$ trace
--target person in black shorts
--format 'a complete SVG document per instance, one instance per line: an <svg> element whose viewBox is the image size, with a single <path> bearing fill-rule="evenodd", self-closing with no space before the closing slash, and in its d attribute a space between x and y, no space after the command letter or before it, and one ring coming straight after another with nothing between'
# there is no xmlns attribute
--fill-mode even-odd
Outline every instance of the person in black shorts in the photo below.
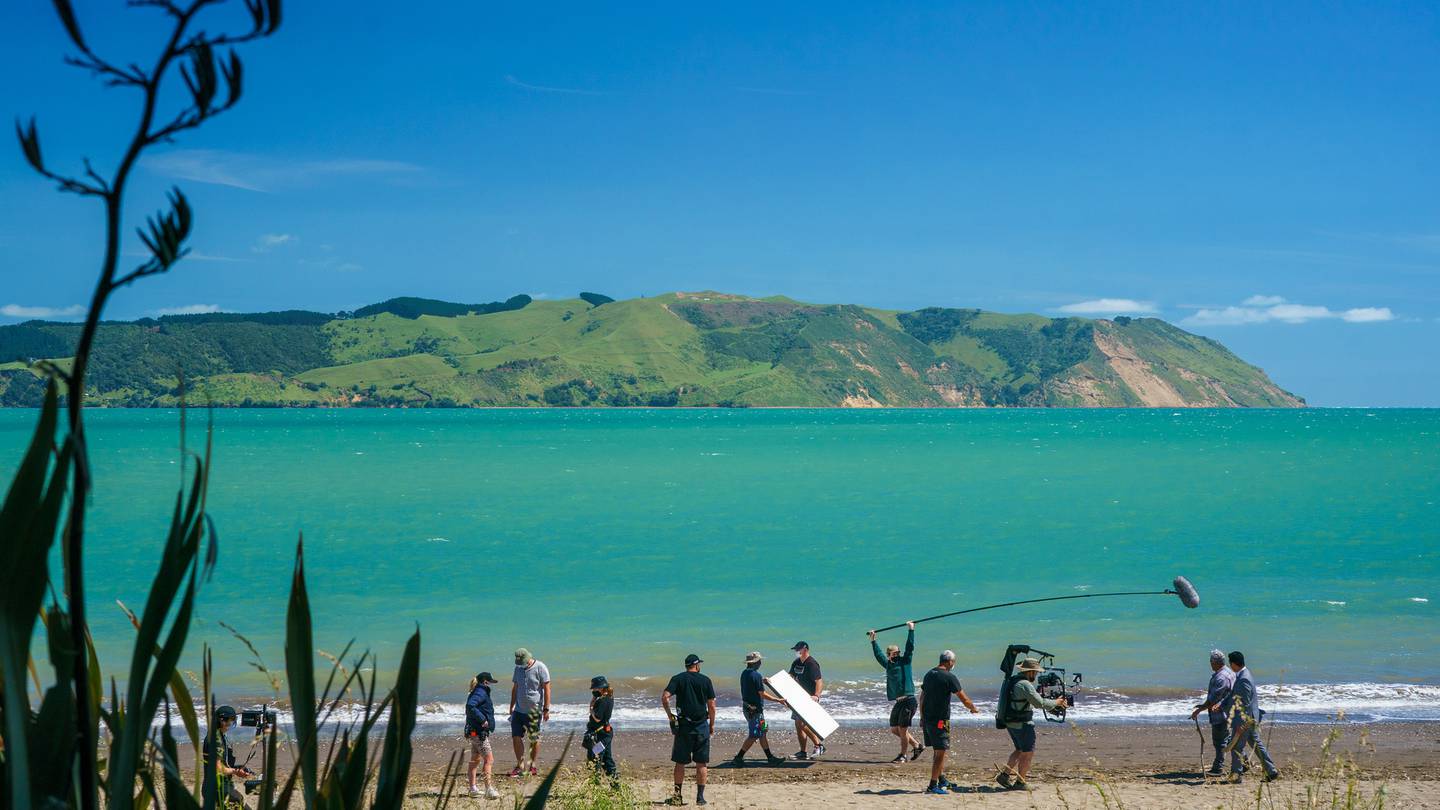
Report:
<svg viewBox="0 0 1440 810"><path fill-rule="evenodd" d="M899 739L900 751L892 763L901 763L918 759L925 746L915 739L909 730L918 707L913 680L912 666L915 638L915 623L911 620L907 623L908 633L903 653L899 645L889 644L882 656L875 630L869 631L873 655L886 672L886 686L887 698L893 702L889 720L890 732Z"/></svg>
<svg viewBox="0 0 1440 810"><path fill-rule="evenodd" d="M799 641L792 648L797 654L788 672L791 676L812 698L818 702L823 691L823 678L818 660L811 656L807 642ZM807 753L807 741L814 741L814 756L824 755L825 748L820 737L805 723L797 712L792 711L792 719L794 720L800 748L794 758L798 760L810 759L811 755Z"/></svg>
<svg viewBox="0 0 1440 810"><path fill-rule="evenodd" d="M955 653L949 650L941 652L938 665L926 673L922 682L920 700L923 735L925 744L933 749L930 781L926 793L945 795L951 783L942 775L943 768L950 741L951 696L958 697L972 714L977 714L979 710L965 693L958 678L952 673L955 663Z"/></svg>
<svg viewBox="0 0 1440 810"><path fill-rule="evenodd" d="M682 792L685 766L693 762L696 767L696 805L707 805L704 794L707 777L710 742L716 718L716 694L711 680L699 672L702 660L698 655L690 654L685 658L685 670L671 678L661 697L661 703L669 721L674 738L671 758L674 765L674 795L665 803L671 805L685 805ZM672 698L676 709L671 709Z"/></svg>

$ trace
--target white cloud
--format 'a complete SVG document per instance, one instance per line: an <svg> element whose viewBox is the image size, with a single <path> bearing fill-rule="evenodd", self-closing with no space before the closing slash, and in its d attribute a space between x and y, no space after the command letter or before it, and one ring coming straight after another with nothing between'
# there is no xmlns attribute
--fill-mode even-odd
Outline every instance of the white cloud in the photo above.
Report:
<svg viewBox="0 0 1440 810"><path fill-rule="evenodd" d="M14 304L7 304L0 307L0 316L12 318L38 319L53 318L76 318L86 313L85 307L78 305L63 307L29 306Z"/></svg>
<svg viewBox="0 0 1440 810"><path fill-rule="evenodd" d="M292 234L285 233L281 234L262 234L251 248L253 252L261 253L268 252L278 247L298 242L298 238Z"/></svg>
<svg viewBox="0 0 1440 810"><path fill-rule="evenodd" d="M1241 302L1243 306L1252 307L1260 307L1278 305L1288 303L1286 298L1279 296L1253 295Z"/></svg>
<svg viewBox="0 0 1440 810"><path fill-rule="evenodd" d="M424 171L420 166L402 161L344 158L316 160L295 160L219 150L191 149L170 151L145 158L142 163L147 170L164 176L258 192L267 192L280 189L310 186L324 180L347 176L369 176L395 180L416 175Z"/></svg>
<svg viewBox="0 0 1440 810"><path fill-rule="evenodd" d="M1361 308L1353 308L1345 311L1339 316L1345 321L1354 323L1377 322L1394 320L1396 317L1388 307L1365 307Z"/></svg>
<svg viewBox="0 0 1440 810"><path fill-rule="evenodd" d="M1143 301L1121 298L1103 298L1078 302L1058 307L1057 311L1070 314L1109 316L1118 315L1149 314L1157 311L1155 303L1151 301Z"/></svg>
<svg viewBox="0 0 1440 810"><path fill-rule="evenodd" d="M1195 326L1227 326L1270 323L1300 324L1318 320L1336 319L1352 323L1369 323L1395 320L1397 316L1387 307L1363 307L1336 311L1324 306L1293 303L1280 296L1253 295L1246 299L1241 305L1215 308L1201 308L1183 320L1183 324Z"/></svg>
<svg viewBox="0 0 1440 810"><path fill-rule="evenodd" d="M210 304L192 304L175 307L162 308L152 311L155 316L179 315L187 315L216 313L224 311L218 305Z"/></svg>

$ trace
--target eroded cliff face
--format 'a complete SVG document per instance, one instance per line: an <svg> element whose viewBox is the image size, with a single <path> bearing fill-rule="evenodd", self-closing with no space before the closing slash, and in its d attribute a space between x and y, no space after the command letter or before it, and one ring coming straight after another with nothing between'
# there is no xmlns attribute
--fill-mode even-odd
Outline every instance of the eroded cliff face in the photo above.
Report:
<svg viewBox="0 0 1440 810"><path fill-rule="evenodd" d="M1051 381L1047 386L1047 404L1069 404L1082 407L1305 407L1304 400L1276 386L1260 369L1250 366L1217 344L1166 325L1174 334L1163 335L1166 341L1188 352L1187 359L1195 357L1194 342L1214 356L1200 369L1176 365L1152 344L1153 330L1136 334L1113 321L1097 321L1093 336L1096 354Z"/></svg>

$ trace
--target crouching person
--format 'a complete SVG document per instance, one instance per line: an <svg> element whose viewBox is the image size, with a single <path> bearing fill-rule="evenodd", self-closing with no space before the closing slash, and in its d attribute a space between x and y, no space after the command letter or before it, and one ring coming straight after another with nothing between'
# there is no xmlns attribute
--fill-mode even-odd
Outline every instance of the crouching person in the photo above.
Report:
<svg viewBox="0 0 1440 810"><path fill-rule="evenodd" d="M1034 709L1049 710L1066 707L1065 698L1047 699L1040 695L1034 682L1043 669L1037 658L1026 658L1021 663L1016 673L1005 681L997 707L997 725L1004 724L1015 747L1007 762L1006 768L997 775L996 780L1002 787L1009 789L1024 789L1028 787L1028 775L1033 762L1036 740Z"/></svg>

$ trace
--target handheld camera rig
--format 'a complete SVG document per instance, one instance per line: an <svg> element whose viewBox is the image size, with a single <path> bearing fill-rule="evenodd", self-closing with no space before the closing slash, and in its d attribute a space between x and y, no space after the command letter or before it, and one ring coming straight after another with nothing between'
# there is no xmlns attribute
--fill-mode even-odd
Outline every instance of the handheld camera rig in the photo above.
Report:
<svg viewBox="0 0 1440 810"><path fill-rule="evenodd" d="M278 721L277 711L265 704L258 709L241 711L239 722L240 727L253 727L255 731L255 740L259 741L265 733L275 731ZM251 751L242 767L250 777L244 780L244 790L246 794L257 793L263 782L263 775L267 772L269 765L267 753L267 745L262 742L259 746L260 757L259 772L251 772L248 767L249 762L256 752L253 742Z"/></svg>
<svg viewBox="0 0 1440 810"><path fill-rule="evenodd" d="M1055 655L1024 644L1013 644L1008 646L1000 667L1004 675L999 699L1001 711L997 717L997 727L1003 727L1010 710L1010 692L1019 676L1014 672L1017 656L1024 654L1031 655L1039 659L1043 668L1035 682L1036 689L1042 698L1053 700L1064 698L1067 706L1043 711L1044 718L1049 722L1064 723L1069 707L1074 705L1077 694L1082 687L1083 677L1081 673L1070 674L1067 682L1067 669L1054 666Z"/></svg>

